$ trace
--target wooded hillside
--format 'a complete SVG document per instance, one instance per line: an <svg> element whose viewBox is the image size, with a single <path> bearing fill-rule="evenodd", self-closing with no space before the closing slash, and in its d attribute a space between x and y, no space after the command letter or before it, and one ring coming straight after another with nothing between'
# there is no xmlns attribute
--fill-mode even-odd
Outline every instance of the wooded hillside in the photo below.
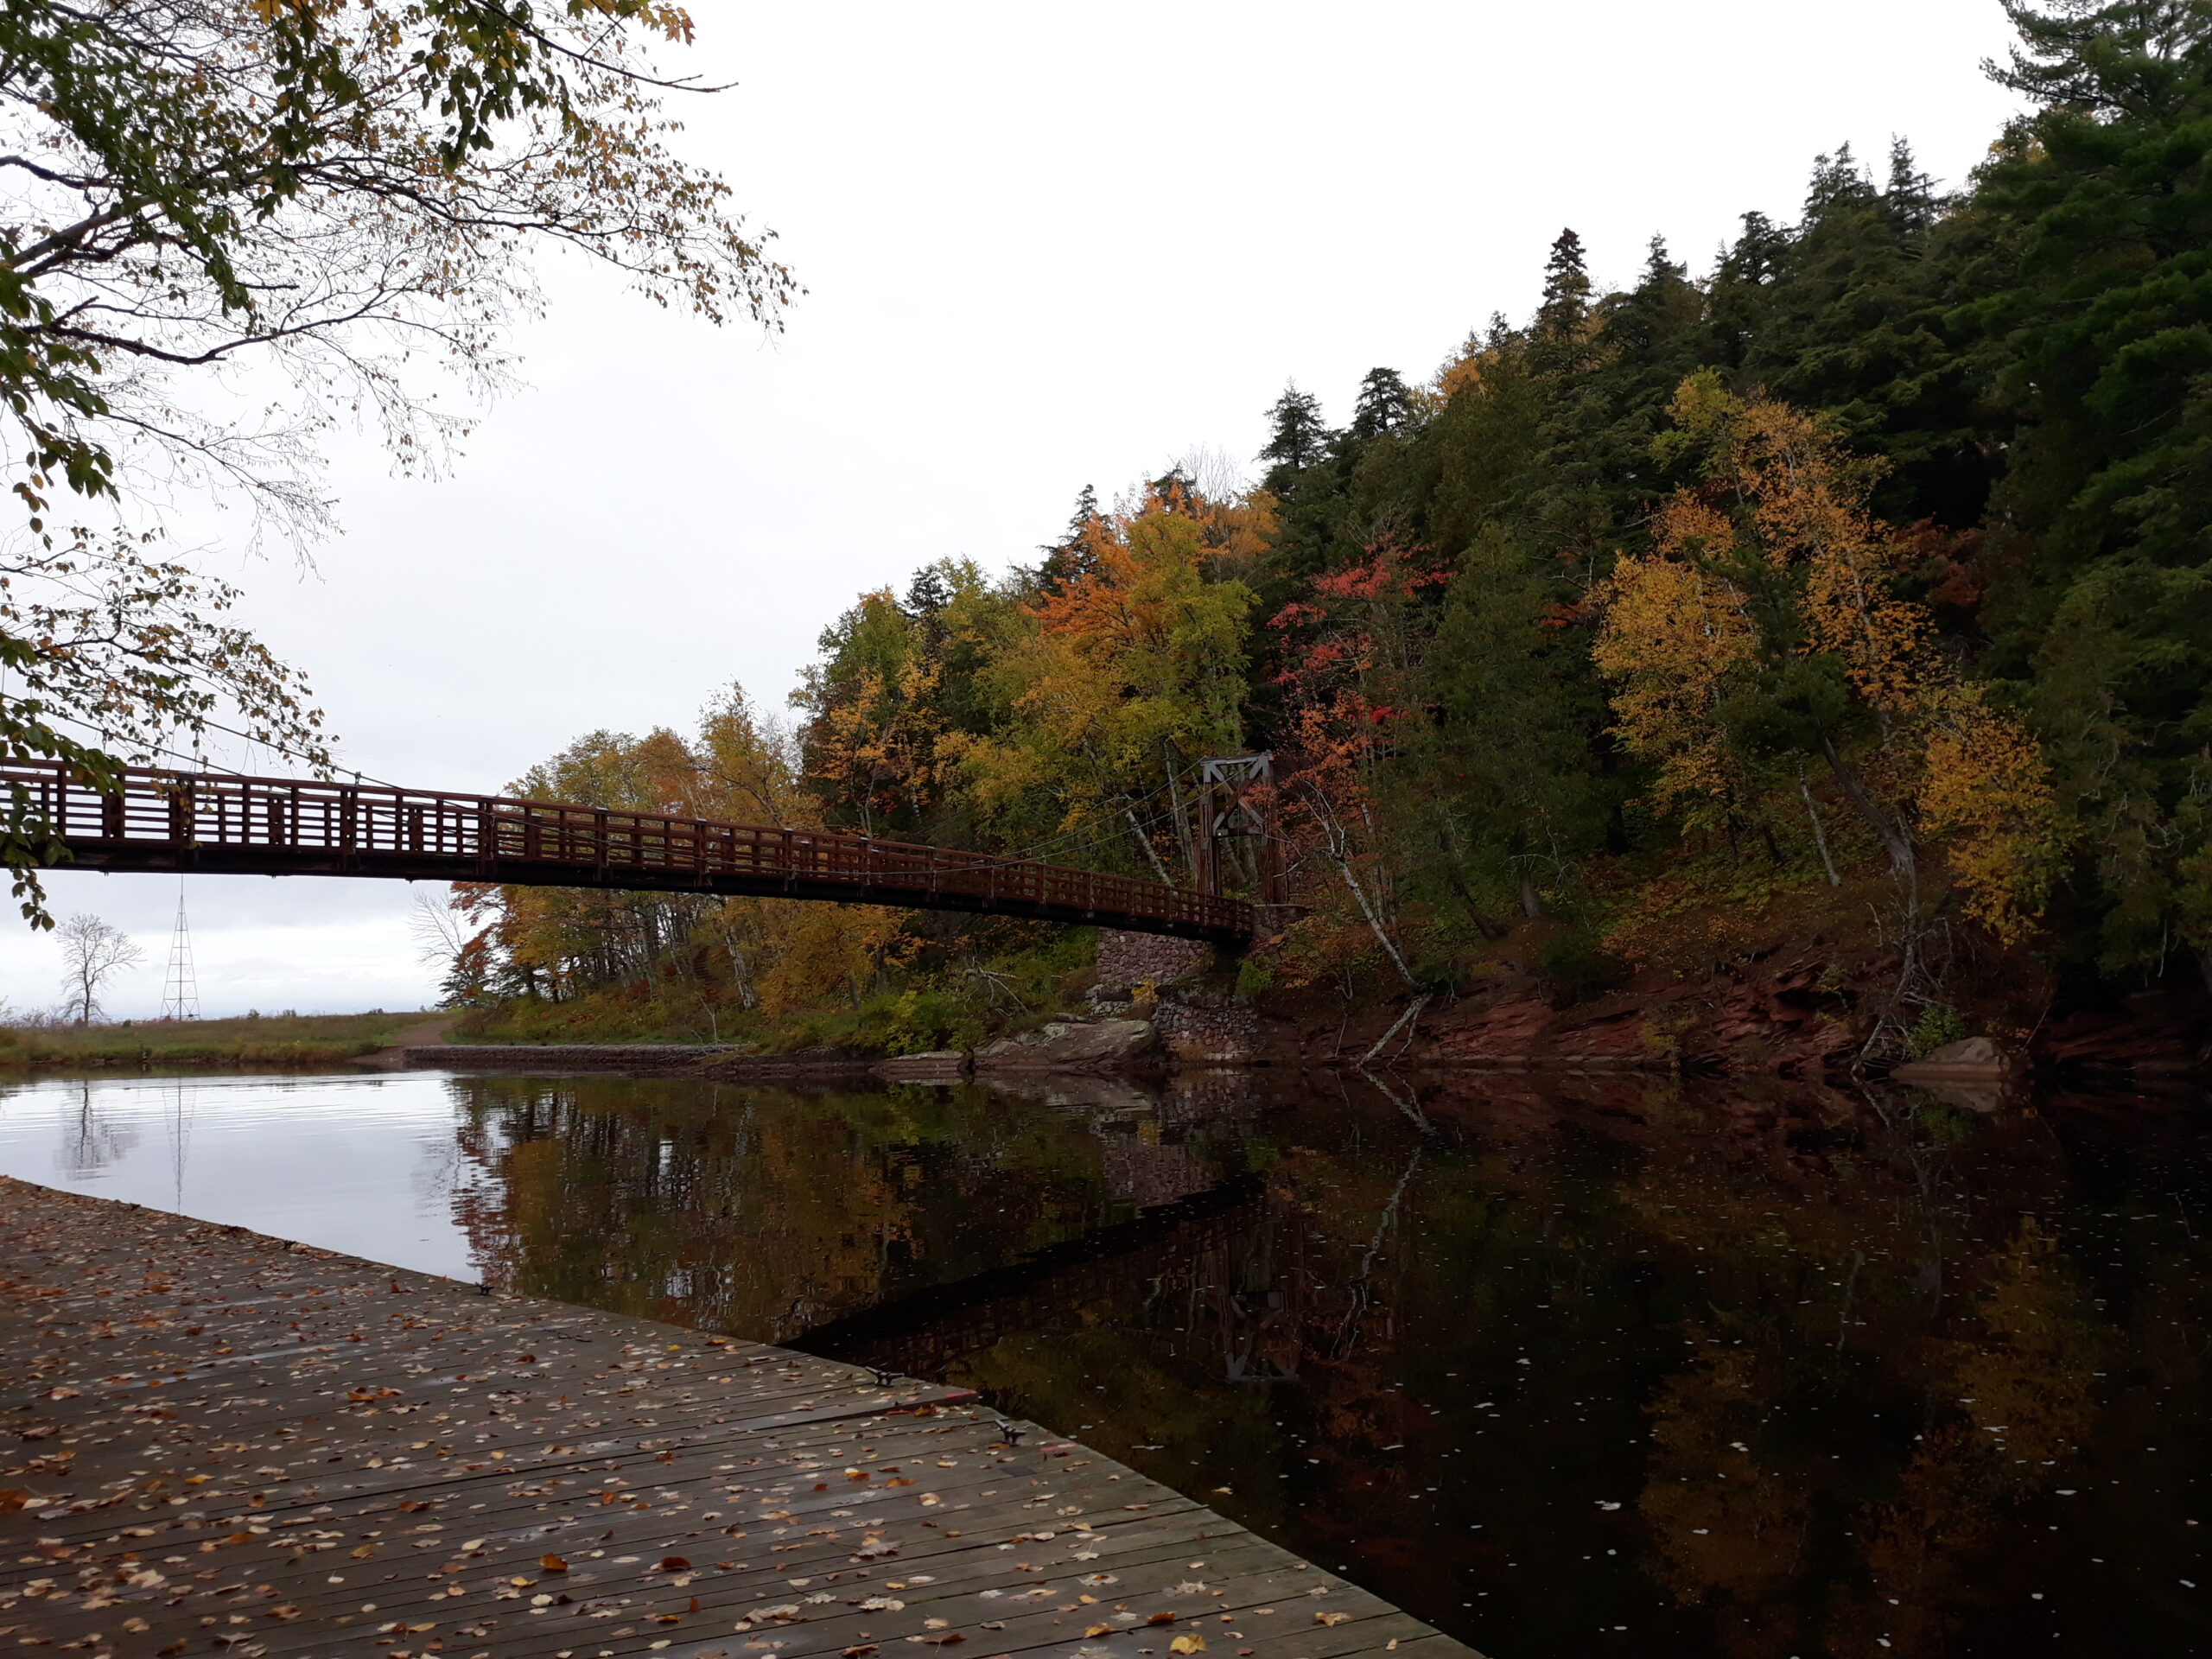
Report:
<svg viewBox="0 0 2212 1659"><path fill-rule="evenodd" d="M1274 809L1306 917L1244 969L1246 986L1470 987L1503 954L1574 997L1643 970L1707 970L1780 927L1830 924L1894 963L1885 1039L1899 1047L1970 978L2025 958L2077 988L2212 975L2212 9L2191 0L2012 6L2020 46L1996 74L2030 101L1961 191L1940 192L1902 143L1872 167L1846 149L1816 159L1796 224L1751 213L1716 266L1695 276L1655 238L1632 286L1602 292L1572 229L1551 245L1534 315L1491 319L1426 376L1373 369L1339 425L1309 391L1284 390L1252 484L1168 474L1105 505L1086 487L1063 536L1003 577L948 561L857 602L825 631L787 734L734 696L691 738L594 734L516 787L557 798L809 822L1190 880L1195 761L1255 748L1276 756ZM1046 1006L1080 951L1033 930L820 906L512 892L463 895L488 931L452 987L463 998L570 999L605 987L688 984L715 1017L878 1003L890 1043L958 1041L998 1015Z"/></svg>

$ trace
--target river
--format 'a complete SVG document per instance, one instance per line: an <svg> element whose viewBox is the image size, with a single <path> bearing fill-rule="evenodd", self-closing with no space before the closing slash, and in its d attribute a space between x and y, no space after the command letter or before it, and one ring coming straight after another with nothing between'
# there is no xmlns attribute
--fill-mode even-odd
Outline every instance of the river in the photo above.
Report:
<svg viewBox="0 0 2212 1659"><path fill-rule="evenodd" d="M2196 1092L1997 1097L1596 1078L1427 1081L1201 1073L1157 1087L1082 1079L1019 1086L792 1090L671 1080L413 1074L360 1077L45 1079L0 1091L0 1171L504 1287L780 1343L977 1388L995 1406L1084 1439L1502 1659L1575 1656L2160 1655L2212 1652L2212 1115Z"/></svg>

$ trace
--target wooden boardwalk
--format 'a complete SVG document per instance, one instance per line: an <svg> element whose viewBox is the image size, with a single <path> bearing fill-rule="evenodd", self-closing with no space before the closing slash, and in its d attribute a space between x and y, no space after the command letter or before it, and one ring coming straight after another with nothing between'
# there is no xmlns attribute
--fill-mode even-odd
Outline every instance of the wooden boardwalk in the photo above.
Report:
<svg viewBox="0 0 2212 1659"><path fill-rule="evenodd" d="M981 1659L1341 1659L1386 1651L1408 1659L1473 1659L1471 1649L1133 1471L1031 1425L1007 1425L959 1392L766 1347L544 1301L481 1296L467 1287L208 1224L0 1179L0 1651L63 1650L91 1659L185 1655L575 1659L918 1659L942 1649Z"/></svg>

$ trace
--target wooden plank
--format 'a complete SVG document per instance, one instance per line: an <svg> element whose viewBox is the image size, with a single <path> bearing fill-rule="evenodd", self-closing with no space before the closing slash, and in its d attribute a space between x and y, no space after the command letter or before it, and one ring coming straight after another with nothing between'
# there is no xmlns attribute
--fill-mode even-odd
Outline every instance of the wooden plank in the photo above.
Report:
<svg viewBox="0 0 2212 1659"><path fill-rule="evenodd" d="M475 1295L467 1287L101 1199L0 1182L0 1643L118 1659L159 1655L621 1659L932 1659L939 1648L978 1658L1164 1659L1175 1636L1202 1635L1211 1659L1355 1659L1377 1652L1462 1659L1472 1650L1138 1473L1027 1423L1008 1427L957 1392L783 1351L556 1304Z"/></svg>

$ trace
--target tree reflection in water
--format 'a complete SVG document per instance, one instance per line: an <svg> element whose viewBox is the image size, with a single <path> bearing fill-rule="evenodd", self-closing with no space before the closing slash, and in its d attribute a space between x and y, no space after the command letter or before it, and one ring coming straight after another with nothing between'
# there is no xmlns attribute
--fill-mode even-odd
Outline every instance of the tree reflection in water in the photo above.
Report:
<svg viewBox="0 0 2212 1659"><path fill-rule="evenodd" d="M1110 1081L805 1094L662 1081L456 1079L474 1180L456 1198L493 1283L799 1345L978 1387L995 1405L1080 1434L1501 1656L1618 1652L1735 1655L2184 1652L2212 1644L2205 1600L2207 1262L2193 1223L2212 1199L2201 1099L2051 1094L2031 1100L1618 1079L1294 1080L1222 1073L1144 1090Z"/></svg>
<svg viewBox="0 0 2212 1659"><path fill-rule="evenodd" d="M58 1138L54 1170L65 1183L83 1181L124 1159L139 1141L137 1126L118 1121L103 1109L105 1102L96 1083L83 1079L71 1087L55 1106L63 1119L63 1134Z"/></svg>

